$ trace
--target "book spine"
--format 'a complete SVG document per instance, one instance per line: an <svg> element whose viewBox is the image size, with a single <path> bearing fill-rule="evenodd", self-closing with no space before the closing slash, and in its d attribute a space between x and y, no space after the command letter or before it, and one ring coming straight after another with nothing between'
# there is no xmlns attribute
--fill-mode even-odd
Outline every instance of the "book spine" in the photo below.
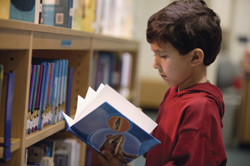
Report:
<svg viewBox="0 0 250 166"><path fill-rule="evenodd" d="M47 89L48 87L46 94L47 92L46 107L45 105L46 111L46 116L45 114L46 118L45 116L44 126L47 126L49 123L49 115L50 103L50 99L51 83L52 77L51 79L52 73L52 63L48 63L49 70L48 73L47 78L48 78L47 82L48 84Z"/></svg>
<svg viewBox="0 0 250 166"><path fill-rule="evenodd" d="M46 125L48 108L47 104L48 90L49 74L50 70L50 66L49 62L43 62L46 63L47 69L46 68L45 83L45 90L44 97L44 101L43 105L44 111L43 124L42 122L43 127Z"/></svg>
<svg viewBox="0 0 250 166"><path fill-rule="evenodd" d="M49 124L51 124L52 118L52 98L53 88L54 74L55 66L54 62L51 62L51 78L50 85L49 100L49 109L48 116L49 122L48 120Z"/></svg>
<svg viewBox="0 0 250 166"><path fill-rule="evenodd" d="M63 112L66 112L66 92L68 84L67 86L68 69L68 60L65 60L64 75L64 80L63 95ZM62 119L63 121L63 116Z"/></svg>
<svg viewBox="0 0 250 166"><path fill-rule="evenodd" d="M68 83L67 89L67 93L66 98L67 96L66 101L66 113L69 117L70 116L70 112L71 100L72 84L73 80L73 73L74 69L70 67L68 69L68 74L67 85Z"/></svg>
<svg viewBox="0 0 250 166"><path fill-rule="evenodd" d="M56 122L56 113L58 108L57 107L57 96L58 98L57 94L58 78L58 74L59 66L58 61L53 62L55 63L55 64L54 79L53 77L54 81L53 86L52 103L52 124L55 124Z"/></svg>
<svg viewBox="0 0 250 166"><path fill-rule="evenodd" d="M4 157L5 161L10 160L11 156L11 150L10 152L11 144L11 124L12 112L13 102L14 88L15 74L13 73L6 73L7 76L8 74L7 87L6 101L5 108L5 121L4 138Z"/></svg>
<svg viewBox="0 0 250 166"><path fill-rule="evenodd" d="M28 112L27 121L27 125L26 130L27 128L27 134L30 134L31 133L32 125L32 105L34 92L34 88L36 75L36 65L32 65L31 81L30 86L29 101Z"/></svg>
<svg viewBox="0 0 250 166"><path fill-rule="evenodd" d="M74 3L73 5L74 1L75 0L69 0L69 17L68 24L68 28L72 28L73 23L74 11L74 5L73 7Z"/></svg>
<svg viewBox="0 0 250 166"><path fill-rule="evenodd" d="M39 114L38 129L41 130L43 127L42 123L43 124L44 109L44 105L45 91L45 84L46 78L47 64L45 63L41 64L43 65L43 69L42 82L41 89L40 100L39 105L40 109Z"/></svg>
<svg viewBox="0 0 250 166"><path fill-rule="evenodd" d="M4 66L0 64L0 109L1 107L1 100L2 92L3 80L4 70Z"/></svg>
<svg viewBox="0 0 250 166"><path fill-rule="evenodd" d="M32 112L32 128L31 132L34 132L36 128L37 111L35 109L35 105L37 97L38 81L39 80L40 66L38 65L36 65L36 71L35 80L34 91L32 103L32 107L31 112L32 110L31 114Z"/></svg>

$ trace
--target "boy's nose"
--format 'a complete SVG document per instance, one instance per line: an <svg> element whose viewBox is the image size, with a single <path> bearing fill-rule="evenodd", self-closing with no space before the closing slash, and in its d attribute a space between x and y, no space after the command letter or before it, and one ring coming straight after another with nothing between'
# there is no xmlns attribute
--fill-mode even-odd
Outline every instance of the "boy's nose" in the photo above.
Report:
<svg viewBox="0 0 250 166"><path fill-rule="evenodd" d="M157 56L154 56L154 58L152 66L156 69L160 68L159 67L158 59Z"/></svg>

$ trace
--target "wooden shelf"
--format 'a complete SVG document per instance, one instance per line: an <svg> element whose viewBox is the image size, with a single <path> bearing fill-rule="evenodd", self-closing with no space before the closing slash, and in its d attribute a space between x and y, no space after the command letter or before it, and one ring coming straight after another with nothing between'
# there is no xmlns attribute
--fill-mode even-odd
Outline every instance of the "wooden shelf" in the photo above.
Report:
<svg viewBox="0 0 250 166"><path fill-rule="evenodd" d="M74 30L67 28L56 27L13 20L4 20L0 19L0 61L4 66L4 70L15 73L15 84L12 115L12 129L11 133L12 139L11 152L16 152L11 154L11 160L6 165L17 165L24 162L25 156L25 149L34 144L65 129L65 121L62 121L55 124L44 127L41 131L37 131L26 136L26 128L29 96L30 80L32 60L33 57L52 59L67 59L69 62L69 66L74 69L72 85L71 104L71 110L70 114L72 117L75 113L77 102L77 95L85 96L90 83L92 62L94 51L105 51L114 52L120 54L124 52L130 52L133 57L131 85L130 89L132 98L138 98L136 80L137 53L139 45L139 42L135 40L125 39ZM3 158L4 149L0 146L0 157ZM84 156L84 151L85 146L81 146L81 156ZM85 165L84 157L81 160L81 165ZM0 135L0 142L3 136L2 129ZM4 117L1 112L0 117ZM0 130L3 127L0 124Z"/></svg>
<svg viewBox="0 0 250 166"><path fill-rule="evenodd" d="M93 46L92 46L94 50L113 51L132 51L132 52L137 50L139 46L139 42L135 40L124 39L112 37L105 36L103 35L95 34L94 37L93 42Z"/></svg>
<svg viewBox="0 0 250 166"><path fill-rule="evenodd" d="M19 149L20 147L20 139L16 138L11 138L11 153ZM1 147L0 145L0 158L1 160L4 156L4 147ZM1 144L4 143L4 138L2 137L0 137L0 142Z"/></svg>
<svg viewBox="0 0 250 166"><path fill-rule="evenodd" d="M39 130L26 136L25 143L25 148L26 148L52 135L64 129L65 129L65 121L61 121L57 123L56 124L47 126L45 127L40 131Z"/></svg>

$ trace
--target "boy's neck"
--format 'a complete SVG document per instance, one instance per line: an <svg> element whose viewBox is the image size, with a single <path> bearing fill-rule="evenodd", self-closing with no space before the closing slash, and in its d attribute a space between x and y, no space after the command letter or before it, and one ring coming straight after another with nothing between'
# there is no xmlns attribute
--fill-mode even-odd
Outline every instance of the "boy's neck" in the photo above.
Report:
<svg viewBox="0 0 250 166"><path fill-rule="evenodd" d="M206 67L201 67L203 68L198 68L194 69L194 72L193 72L191 77L182 84L180 85L178 85L178 91L181 91L189 87L199 83L204 83L208 82L206 71Z"/></svg>

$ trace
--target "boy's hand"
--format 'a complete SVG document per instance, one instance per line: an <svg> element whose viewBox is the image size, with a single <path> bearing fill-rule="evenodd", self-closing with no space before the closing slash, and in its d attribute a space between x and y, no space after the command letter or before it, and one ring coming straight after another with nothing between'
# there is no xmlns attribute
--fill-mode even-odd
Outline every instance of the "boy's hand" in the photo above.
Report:
<svg viewBox="0 0 250 166"><path fill-rule="evenodd" d="M104 156L99 155L99 157L98 157L102 165L103 166L125 166L125 164L121 163L120 160L119 160L112 155L111 152L107 151L108 150L103 150L102 153L106 158L102 157Z"/></svg>

